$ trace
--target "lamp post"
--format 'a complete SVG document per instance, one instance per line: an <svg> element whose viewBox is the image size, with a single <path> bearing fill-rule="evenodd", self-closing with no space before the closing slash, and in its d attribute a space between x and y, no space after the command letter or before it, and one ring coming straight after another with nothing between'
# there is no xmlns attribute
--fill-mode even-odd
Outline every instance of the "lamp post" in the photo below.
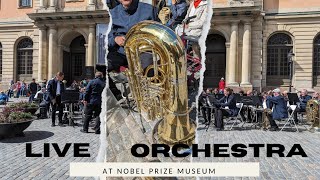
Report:
<svg viewBox="0 0 320 180"><path fill-rule="evenodd" d="M291 49L287 56L289 65L289 80L290 78L289 92L291 92L292 83L293 69L293 60L292 60L295 55L293 52L293 49Z"/></svg>

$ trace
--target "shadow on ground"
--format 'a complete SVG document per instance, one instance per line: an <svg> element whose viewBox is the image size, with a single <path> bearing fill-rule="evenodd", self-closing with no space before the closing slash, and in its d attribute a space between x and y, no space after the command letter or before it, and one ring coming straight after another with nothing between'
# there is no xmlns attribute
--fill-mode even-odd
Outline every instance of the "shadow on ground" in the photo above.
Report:
<svg viewBox="0 0 320 180"><path fill-rule="evenodd" d="M0 139L0 142L3 143L21 143L37 141L41 140L46 139L54 135L54 133L53 132L45 131L24 131L24 136L22 137L16 137L4 139Z"/></svg>

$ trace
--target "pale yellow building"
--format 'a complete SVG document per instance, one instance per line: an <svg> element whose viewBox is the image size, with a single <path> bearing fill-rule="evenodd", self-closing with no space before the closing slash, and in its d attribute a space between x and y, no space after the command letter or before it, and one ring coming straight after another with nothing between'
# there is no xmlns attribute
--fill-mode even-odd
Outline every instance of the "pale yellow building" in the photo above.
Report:
<svg viewBox="0 0 320 180"><path fill-rule="evenodd" d="M66 80L81 79L86 70L92 70L97 61L96 54L96 25L102 23L107 24L109 20L109 16L101 0L0 0L0 40L1 80L2 88L5 89L10 81L24 80L29 81L34 78L41 82L44 79L51 79L57 71L64 71Z"/></svg>
<svg viewBox="0 0 320 180"><path fill-rule="evenodd" d="M320 38L319 34L320 30L320 0L217 0L213 0L214 12L211 23L211 29L208 36L207 43L207 53L205 87L217 87L220 78L225 77L228 86L246 89L252 87L259 90L276 87L281 87L285 89L289 86L289 66L287 56L291 48L295 54L293 61L293 86L298 89L304 88L311 89L318 89L320 85Z"/></svg>

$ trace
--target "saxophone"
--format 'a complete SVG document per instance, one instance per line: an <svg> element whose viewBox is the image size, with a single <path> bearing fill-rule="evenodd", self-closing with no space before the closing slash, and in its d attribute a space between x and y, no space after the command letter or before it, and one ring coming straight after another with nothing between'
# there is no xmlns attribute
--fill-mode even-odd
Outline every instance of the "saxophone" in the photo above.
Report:
<svg viewBox="0 0 320 180"><path fill-rule="evenodd" d="M180 144L191 144L195 137L195 126L189 119L188 101L187 80L187 63L183 44L180 38L169 28L159 23L152 21L142 21L130 29L126 36L125 49L129 67L126 73L128 77L130 89L135 100L139 113L144 114L149 121L158 120L157 133L158 141L169 145ZM140 57L146 53L152 54L153 63L145 68L142 67Z"/></svg>
<svg viewBox="0 0 320 180"><path fill-rule="evenodd" d="M306 106L307 120L309 122L312 124L312 127L319 127L319 102L316 100L312 99L308 101Z"/></svg>

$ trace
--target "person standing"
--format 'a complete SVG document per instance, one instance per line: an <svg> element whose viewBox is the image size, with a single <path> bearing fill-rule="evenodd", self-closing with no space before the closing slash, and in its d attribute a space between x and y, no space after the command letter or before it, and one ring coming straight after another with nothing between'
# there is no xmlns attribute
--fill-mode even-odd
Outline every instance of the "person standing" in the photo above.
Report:
<svg viewBox="0 0 320 180"><path fill-rule="evenodd" d="M56 111L58 110L59 112L59 116L58 114L59 120L58 126L63 126L62 122L63 110L61 100L61 96L64 92L64 85L62 82L62 81L64 77L64 73L62 72L58 72L55 77L48 82L47 88L47 92L48 96L46 97L46 101L49 102L51 102L52 110L52 125L50 126L54 127L55 125Z"/></svg>
<svg viewBox="0 0 320 180"><path fill-rule="evenodd" d="M91 80L88 84L86 88L85 95L83 103L85 107L85 114L83 127L80 131L84 133L88 133L89 123L92 119L93 114L96 119L96 121L94 129L96 134L100 134L100 118L99 116L101 111L102 97L101 95L106 84L105 79L104 81L102 72L96 72L95 75L95 79Z"/></svg>
<svg viewBox="0 0 320 180"><path fill-rule="evenodd" d="M32 81L29 85L29 91L30 95L29 99L29 103L33 102L35 95L36 94L38 89L38 85L35 81L35 79L32 79Z"/></svg>
<svg viewBox="0 0 320 180"><path fill-rule="evenodd" d="M222 77L219 82L219 93L222 94L224 93L224 90L226 86L224 78Z"/></svg>

